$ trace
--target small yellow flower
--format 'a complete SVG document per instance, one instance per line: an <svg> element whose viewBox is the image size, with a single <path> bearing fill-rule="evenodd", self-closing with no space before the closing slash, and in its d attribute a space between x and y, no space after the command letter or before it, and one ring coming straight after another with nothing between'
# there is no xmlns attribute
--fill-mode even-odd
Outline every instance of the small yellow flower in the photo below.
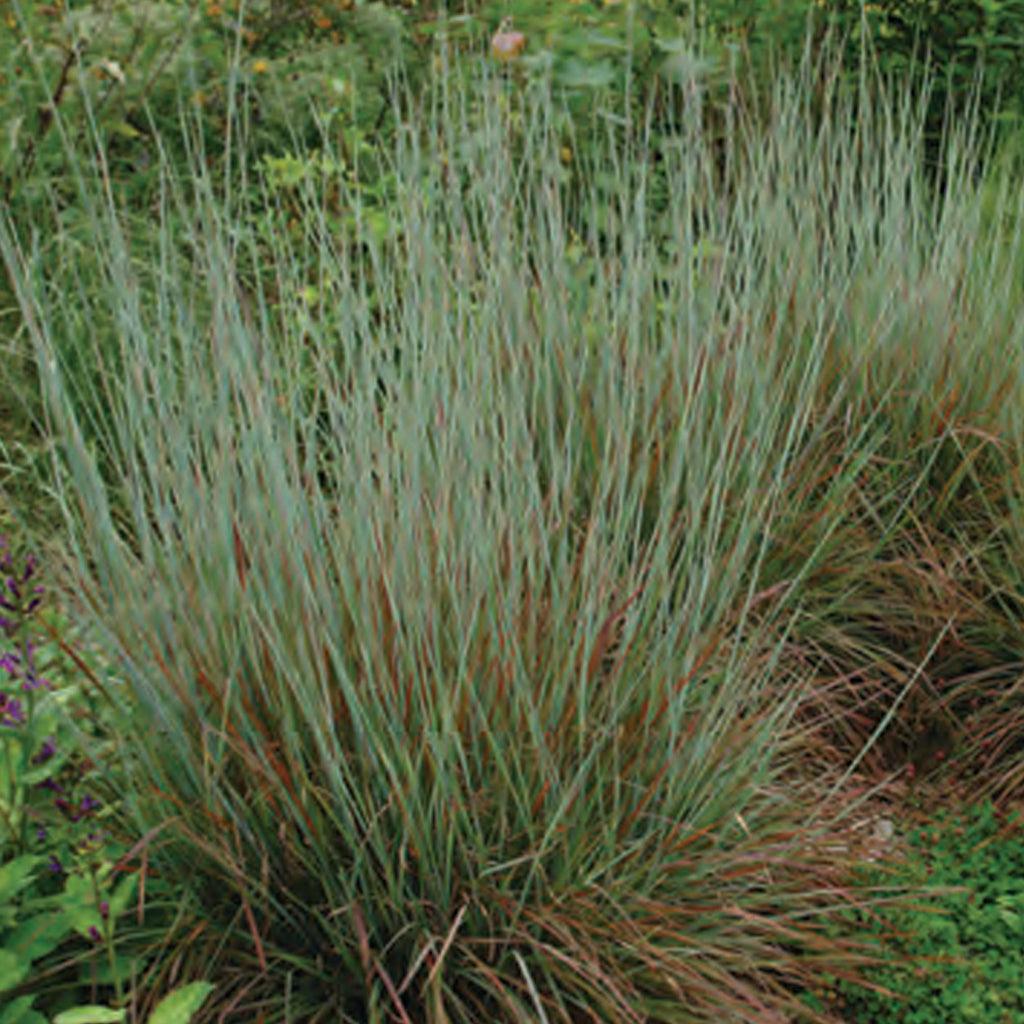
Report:
<svg viewBox="0 0 1024 1024"><path fill-rule="evenodd" d="M263 74L268 71L269 65L267 61L263 59L256 59L252 65L252 70L254 74Z"/></svg>
<svg viewBox="0 0 1024 1024"><path fill-rule="evenodd" d="M526 38L523 33L512 30L512 18L505 18L501 23L498 30L491 39L491 51L493 56L502 61L511 61L522 53L526 45Z"/></svg>
<svg viewBox="0 0 1024 1024"><path fill-rule="evenodd" d="M563 146L560 151L560 156L563 163L567 164L571 163L573 156L571 148L567 146Z"/></svg>

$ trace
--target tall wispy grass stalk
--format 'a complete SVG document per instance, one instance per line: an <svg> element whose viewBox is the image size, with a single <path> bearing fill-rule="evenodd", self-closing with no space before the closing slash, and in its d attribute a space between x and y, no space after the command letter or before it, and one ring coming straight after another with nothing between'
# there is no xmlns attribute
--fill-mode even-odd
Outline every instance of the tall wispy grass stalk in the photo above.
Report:
<svg viewBox="0 0 1024 1024"><path fill-rule="evenodd" d="M140 834L166 822L147 864L182 887L184 970L219 983L211 1008L278 1021L783 1021L820 970L853 976L866 953L825 933L831 910L847 901L840 865L816 840L848 798L804 767L838 698L819 678L828 658L872 648L869 638L843 632L856 615L886 616L873 559L908 521L914 492L937 456L917 432L939 408L988 409L998 392L977 369L1020 330L996 299L1018 271L1015 260L983 266L969 173L952 179L942 200L930 197L919 173L919 108L876 122L836 95L823 122L810 117L806 81L779 79L767 138L738 116L729 178L694 121L587 152L586 178L567 185L559 156L568 129L549 96L482 75L471 89L440 77L391 154L396 193L383 231L352 175L314 176L301 194L235 192L228 207L197 161L190 190L171 173L147 260L113 207L95 240L99 287L49 280L29 241L4 228L0 241L37 354L60 452L58 483L77 565L79 602L129 683L138 726L124 741L135 768L124 784L125 819ZM907 478L882 459L892 446L919 446L920 463ZM93 352L100 375L69 376L72 350Z"/></svg>

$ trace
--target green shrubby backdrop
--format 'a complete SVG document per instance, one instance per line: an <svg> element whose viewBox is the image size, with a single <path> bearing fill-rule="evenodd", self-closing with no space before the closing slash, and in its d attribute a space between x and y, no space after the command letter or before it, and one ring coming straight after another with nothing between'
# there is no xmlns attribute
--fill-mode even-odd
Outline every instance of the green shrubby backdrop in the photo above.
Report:
<svg viewBox="0 0 1024 1024"><path fill-rule="evenodd" d="M936 61L924 144L937 153L948 103L962 110L974 97L988 124L1002 128L1006 153L1020 147L1019 115L1024 104L1024 0L967 0L957 3L898 0L864 5L847 0L469 0L462 4L349 0L249 0L54 0L53 4L0 0L0 198L14 218L34 230L48 262L88 291L94 218L75 181L99 157L118 204L138 231L131 244L140 253L169 168L188 178L189 148L201 148L214 188L249 189L263 196L268 237L280 219L299 240L306 211L300 196L325 177L340 183L328 195L357 194L366 229L380 242L389 234L395 182L388 166L397 130L411 122L407 98L427 94L420 86L440 68L449 77L484 72L503 80L505 95L548 79L566 101L559 173L567 204L582 190L599 195L612 178L590 159L608 133L634 138L639 158L658 160L695 117L713 141L736 129L738 115L751 131L767 116L767 85L778 63L818 53L830 29L845 41L845 63L821 68L822 83L838 75L854 88L865 56L906 88L911 62L928 52ZM22 341L9 282L0 278L0 414L8 444L27 442L20 463L27 465L39 406L30 357ZM488 51L492 35L506 20L526 41L522 54L502 63ZM328 228L352 231L351 208L337 199L323 214ZM665 190L656 173L649 188ZM609 217L617 199L608 191Z"/></svg>

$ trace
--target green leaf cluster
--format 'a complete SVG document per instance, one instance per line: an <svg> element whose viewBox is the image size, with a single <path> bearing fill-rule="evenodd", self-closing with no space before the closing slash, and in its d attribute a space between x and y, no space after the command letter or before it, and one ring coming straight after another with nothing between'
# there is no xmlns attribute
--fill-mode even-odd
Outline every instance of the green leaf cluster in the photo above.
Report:
<svg viewBox="0 0 1024 1024"><path fill-rule="evenodd" d="M852 915L858 929L881 940L889 962L871 978L901 997L897 999L843 982L837 985L850 1020L863 1024L933 1024L938 1021L1003 1024L1021 1020L1024 1013L1024 841L1017 813L1005 818L989 802L956 814L942 812L910 833L908 859L896 872L874 869L863 874L864 892L900 888L920 889L923 899L888 913L869 907Z"/></svg>

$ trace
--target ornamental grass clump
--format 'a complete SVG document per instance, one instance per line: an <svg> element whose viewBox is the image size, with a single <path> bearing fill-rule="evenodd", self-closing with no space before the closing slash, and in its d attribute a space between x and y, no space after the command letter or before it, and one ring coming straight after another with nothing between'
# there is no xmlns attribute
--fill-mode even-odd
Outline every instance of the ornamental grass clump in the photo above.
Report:
<svg viewBox="0 0 1024 1024"><path fill-rule="evenodd" d="M483 71L474 91L436 80L391 154L395 190L384 227L368 224L354 175L308 176L298 230L267 183L211 182L199 153L189 180L165 168L157 245L143 248L98 183L84 185L81 205L94 217L96 278L55 280L31 238L3 226L0 244L37 357L58 452L54 473L79 574L72 599L130 688L137 713L116 738L131 763L118 811L123 828L152 839L135 851L178 895L179 916L166 935L175 977L217 979L206 1019L476 1024L480 1021L781 1021L807 1009L798 993L822 971L856 981L873 954L826 925L851 900L841 859L821 841L852 804L832 776L799 771L822 731L806 708L833 709L798 648L870 578L874 536L849 549L872 512L859 506L893 415L890 391L869 388L875 366L910 347L921 320L892 310L936 278L970 200L950 195L940 223L913 175L914 125L859 127L861 163L848 157L858 120L849 101L830 95L832 119L815 124L798 83L780 80L767 144L738 118L727 180L695 117L663 128L655 182L652 124L625 143L615 132L576 163L601 189L566 183L559 156L568 128L543 88L523 93ZM999 310L989 309L960 357L965 364L992 339ZM904 524L903 501L878 531Z"/></svg>

